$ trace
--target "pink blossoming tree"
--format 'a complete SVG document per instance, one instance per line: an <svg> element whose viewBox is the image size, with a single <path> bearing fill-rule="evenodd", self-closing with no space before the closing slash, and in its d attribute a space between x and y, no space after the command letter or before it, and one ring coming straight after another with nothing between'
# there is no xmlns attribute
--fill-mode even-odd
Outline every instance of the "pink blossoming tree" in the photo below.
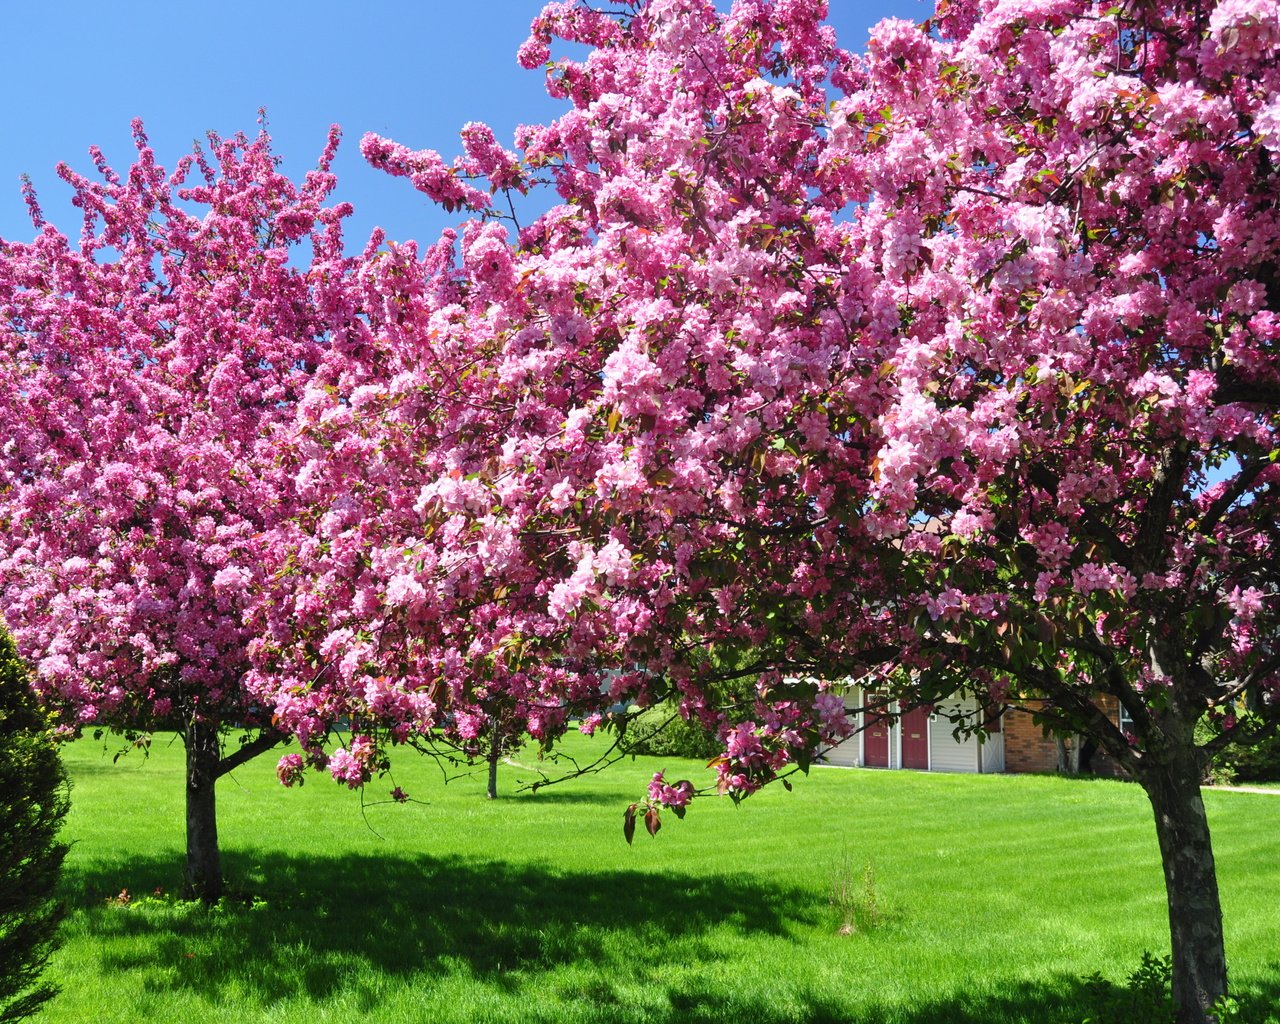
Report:
<svg viewBox="0 0 1280 1024"><path fill-rule="evenodd" d="M241 686L249 635L243 619L259 577L267 531L293 511L293 478L273 439L323 354L346 343L351 322L339 224L350 207L323 205L336 181L328 169L339 138L334 130L317 168L297 187L278 172L268 136L210 139L211 149L184 158L171 176L158 166L140 125L134 124L138 160L121 177L93 150L100 181L60 168L86 218L78 246L45 221L29 188L28 202L39 235L30 243L0 241L0 569L3 612L22 653L34 667L34 685L69 733L89 723L124 730L177 729L186 744L187 892L214 900L222 889L215 811L215 779L284 739L265 708ZM240 747L223 753L223 733L231 725L247 731ZM297 260L296 245L310 241L311 258Z"/></svg>
<svg viewBox="0 0 1280 1024"><path fill-rule="evenodd" d="M1221 914L1200 778L1214 752L1274 734L1280 714L1276 543L1280 520L1280 10L1268 0L944 2L926 26L886 20L860 57L837 48L821 0L740 0L724 15L708 0L652 0L644 4L549 4L520 55L528 68L545 65L554 38L588 46L588 57L548 64L549 90L573 105L555 124L521 129L514 153L472 124L457 162L368 137L365 155L446 206L477 217L421 255L408 244L370 258L362 271L369 344L301 400L297 447L305 512L288 528L286 574L266 611L251 685L320 762L325 723L349 716L365 731L329 765L347 783L367 780L379 739L470 729L493 702L516 701L534 738L550 744L576 714L591 731L615 701L675 698L725 739L715 787L737 799L795 768L848 729L839 698L815 680L877 672L888 694L915 705L963 691L1000 703L1012 692L1038 695L1047 727L1092 737L1147 791L1166 875L1179 1020L1204 1022L1227 986ZM491 196L523 190L549 180L563 202L525 227L497 215ZM628 816L656 831L663 806L683 812L695 787L659 778ZM723 707L724 664L758 679L752 699ZM1117 700L1133 726L1123 733L1103 710Z"/></svg>

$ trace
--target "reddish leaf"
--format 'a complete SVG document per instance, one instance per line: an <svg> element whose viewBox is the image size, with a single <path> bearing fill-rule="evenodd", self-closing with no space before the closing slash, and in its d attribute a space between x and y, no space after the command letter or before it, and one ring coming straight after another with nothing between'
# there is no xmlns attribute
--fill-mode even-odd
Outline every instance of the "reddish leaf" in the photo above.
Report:
<svg viewBox="0 0 1280 1024"><path fill-rule="evenodd" d="M650 807L645 814L645 824L648 831L651 836L655 836L661 827L659 813L656 807Z"/></svg>
<svg viewBox="0 0 1280 1024"><path fill-rule="evenodd" d="M635 832L637 804L632 803L626 810L624 814L624 837L629 845L632 844Z"/></svg>

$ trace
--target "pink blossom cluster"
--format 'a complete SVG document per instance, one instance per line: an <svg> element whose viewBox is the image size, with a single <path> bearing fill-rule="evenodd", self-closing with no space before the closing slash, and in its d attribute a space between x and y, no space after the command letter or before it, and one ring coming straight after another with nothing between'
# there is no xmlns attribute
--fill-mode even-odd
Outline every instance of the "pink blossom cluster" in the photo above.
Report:
<svg viewBox="0 0 1280 1024"><path fill-rule="evenodd" d="M282 785L289 787L304 782L306 765L303 756L297 753L291 753L280 758L276 770L277 776Z"/></svg>
<svg viewBox="0 0 1280 1024"><path fill-rule="evenodd" d="M346 747L338 747L328 756L326 768L335 781L346 784L351 789L359 788L369 781L373 772L378 766L379 757L375 745L369 736L357 735L352 737Z"/></svg>
<svg viewBox="0 0 1280 1024"><path fill-rule="evenodd" d="M667 783L663 772L657 772L653 777L648 787L648 796L650 801L665 807L680 808L686 807L694 796L694 786L689 780L681 780L674 784Z"/></svg>
<svg viewBox="0 0 1280 1024"><path fill-rule="evenodd" d="M269 136L218 138L182 159L171 173L159 165L140 123L134 123L135 163L118 174L95 148L96 179L59 167L86 217L77 243L44 221L30 196L37 234L33 242L0 241L0 415L6 428L0 452L0 608L22 651L35 667L35 685L63 725L188 729L193 722L270 727L271 711L242 687L253 629L246 620L270 571L272 531L299 509L282 440L314 368L360 329L346 281L355 262L344 255L341 228L349 204L325 205L337 181L329 170L340 138L334 128L317 167L299 185L280 174Z"/></svg>

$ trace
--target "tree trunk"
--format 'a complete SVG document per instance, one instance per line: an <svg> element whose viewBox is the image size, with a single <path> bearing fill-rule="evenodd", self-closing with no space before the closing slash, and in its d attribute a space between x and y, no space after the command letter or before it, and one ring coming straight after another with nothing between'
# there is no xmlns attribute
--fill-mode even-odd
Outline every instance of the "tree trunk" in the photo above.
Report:
<svg viewBox="0 0 1280 1024"><path fill-rule="evenodd" d="M1071 735L1069 746L1067 739L1061 736L1054 737L1057 755L1057 773L1064 775L1078 775L1080 771L1080 735Z"/></svg>
<svg viewBox="0 0 1280 1024"><path fill-rule="evenodd" d="M208 723L193 721L186 730L186 828L187 848L184 898L215 902L222 894L223 886L217 830L215 798L215 789L220 759L219 733L217 727Z"/></svg>
<svg viewBox="0 0 1280 1024"><path fill-rule="evenodd" d="M487 798L492 800L497 798L497 784L498 766L502 751L501 735L495 723L492 734L490 749L488 755L488 773Z"/></svg>
<svg viewBox="0 0 1280 1024"><path fill-rule="evenodd" d="M1169 763L1147 764L1139 779L1152 803L1166 884L1172 948L1172 996L1178 1009L1177 1024L1205 1024L1214 1020L1208 1011L1228 989L1220 902L1208 822L1200 792L1200 768L1194 756L1182 756Z"/></svg>

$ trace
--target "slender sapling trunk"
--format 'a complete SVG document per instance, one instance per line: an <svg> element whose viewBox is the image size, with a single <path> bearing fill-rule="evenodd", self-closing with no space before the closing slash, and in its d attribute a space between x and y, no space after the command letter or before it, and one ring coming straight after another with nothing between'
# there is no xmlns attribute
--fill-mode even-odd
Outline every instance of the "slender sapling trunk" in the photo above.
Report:
<svg viewBox="0 0 1280 1024"><path fill-rule="evenodd" d="M502 752L502 740L500 732L495 723L491 737L490 749L487 756L488 766L487 798L491 800L498 798L497 788L498 766Z"/></svg>

